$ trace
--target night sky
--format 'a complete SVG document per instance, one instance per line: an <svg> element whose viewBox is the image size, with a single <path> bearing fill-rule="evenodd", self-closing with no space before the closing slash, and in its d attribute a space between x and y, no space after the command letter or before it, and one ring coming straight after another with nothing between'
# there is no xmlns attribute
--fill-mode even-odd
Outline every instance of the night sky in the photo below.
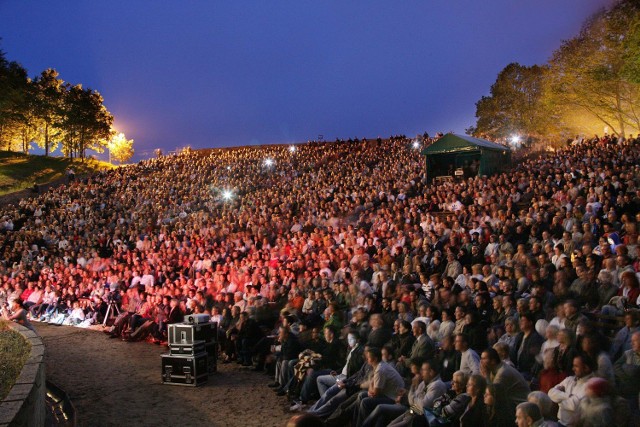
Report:
<svg viewBox="0 0 640 427"><path fill-rule="evenodd" d="M55 68L64 80L100 91L116 120L116 128L135 140L136 159L150 157L155 147L168 151L188 145L194 148L276 143L301 142L322 135L326 139L381 136L454 131L461 132L474 123L475 102L488 92L498 72L511 61L528 65L545 62L561 41L577 34L583 21L610 0L545 0L299 1L183 1L31 2L0 0L0 46L10 60L20 61L32 77L47 67Z"/></svg>

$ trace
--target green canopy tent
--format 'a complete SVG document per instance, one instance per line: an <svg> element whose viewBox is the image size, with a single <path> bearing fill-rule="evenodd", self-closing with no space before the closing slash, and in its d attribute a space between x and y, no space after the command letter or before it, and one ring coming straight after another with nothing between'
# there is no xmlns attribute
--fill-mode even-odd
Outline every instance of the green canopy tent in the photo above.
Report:
<svg viewBox="0 0 640 427"><path fill-rule="evenodd" d="M438 177L464 177L490 175L502 171L511 163L511 151L508 147L486 140L464 135L449 133L422 151L426 158L427 179L432 180Z"/></svg>

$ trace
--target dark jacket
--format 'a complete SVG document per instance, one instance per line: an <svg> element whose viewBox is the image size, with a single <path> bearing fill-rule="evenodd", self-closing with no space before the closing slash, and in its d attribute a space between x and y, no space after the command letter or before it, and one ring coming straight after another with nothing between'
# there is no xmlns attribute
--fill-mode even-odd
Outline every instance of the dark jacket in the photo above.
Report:
<svg viewBox="0 0 640 427"><path fill-rule="evenodd" d="M393 348L394 352L394 358L397 359L402 356L409 357L415 338L409 331L405 334L396 334L392 336L391 340L391 344Z"/></svg>
<svg viewBox="0 0 640 427"><path fill-rule="evenodd" d="M511 351L510 357L515 366L520 372L524 374L525 378L530 377L533 371L534 366L536 362L535 356L539 353L544 340L534 329L525 340L524 336L524 332L520 332L516 337L514 345ZM520 350L521 345L523 346L521 352Z"/></svg>
<svg viewBox="0 0 640 427"><path fill-rule="evenodd" d="M323 342L323 346L320 352L322 358L320 361L321 368L334 370L339 371L344 365L345 360L344 357L344 348L341 342L336 338L331 343Z"/></svg>
<svg viewBox="0 0 640 427"><path fill-rule="evenodd" d="M391 340L392 334L392 330L386 327L383 327L376 330L372 330L369 334L366 345L372 347L382 348L383 346Z"/></svg>
<svg viewBox="0 0 640 427"><path fill-rule="evenodd" d="M435 358L439 363L440 368L441 366L440 374L442 381L448 382L452 380L453 374L460 365L460 353L454 350L445 351L441 350L436 354Z"/></svg>
<svg viewBox="0 0 640 427"><path fill-rule="evenodd" d="M283 360L292 360L297 359L299 354L302 350L298 337L290 333L288 337L284 342L281 343L281 356Z"/></svg>
<svg viewBox="0 0 640 427"><path fill-rule="evenodd" d="M364 357L364 345L358 344L356 348L351 352L351 356L347 364L347 377L350 377L358 372L362 367L365 362Z"/></svg>
<svg viewBox="0 0 640 427"><path fill-rule="evenodd" d="M487 323L483 321L479 321L466 325L462 328L462 332L468 337L469 341L469 346L479 354L488 347L487 334Z"/></svg>

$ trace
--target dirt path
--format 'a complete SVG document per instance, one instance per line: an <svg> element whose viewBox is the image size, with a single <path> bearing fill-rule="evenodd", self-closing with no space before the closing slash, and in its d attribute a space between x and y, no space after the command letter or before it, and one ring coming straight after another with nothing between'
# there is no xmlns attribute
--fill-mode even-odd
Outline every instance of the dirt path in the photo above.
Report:
<svg viewBox="0 0 640 427"><path fill-rule="evenodd" d="M286 411L287 402L273 393L266 385L272 380L264 374L251 371L235 364L219 365L218 371L205 386L196 388L161 385L160 380L160 354L166 352L165 348L147 343L128 343L108 338L100 332L71 327L36 324L36 328L46 346L45 360L48 379L68 393L78 413L78 426L85 427L118 426L205 426L209 427L238 426L282 427L290 416Z"/></svg>

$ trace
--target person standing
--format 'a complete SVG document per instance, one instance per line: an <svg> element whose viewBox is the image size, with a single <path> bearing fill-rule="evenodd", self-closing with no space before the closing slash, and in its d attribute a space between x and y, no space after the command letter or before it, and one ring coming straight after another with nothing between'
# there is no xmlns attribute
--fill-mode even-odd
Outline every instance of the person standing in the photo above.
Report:
<svg viewBox="0 0 640 427"><path fill-rule="evenodd" d="M583 354L577 354L573 360L573 370L575 375L565 378L562 382L551 389L548 394L552 401L559 405L558 418L561 425L568 427L572 427L576 425L576 412L579 408L580 402L586 395L586 385L588 380L594 377L593 372L595 368L595 363L587 356Z"/></svg>

